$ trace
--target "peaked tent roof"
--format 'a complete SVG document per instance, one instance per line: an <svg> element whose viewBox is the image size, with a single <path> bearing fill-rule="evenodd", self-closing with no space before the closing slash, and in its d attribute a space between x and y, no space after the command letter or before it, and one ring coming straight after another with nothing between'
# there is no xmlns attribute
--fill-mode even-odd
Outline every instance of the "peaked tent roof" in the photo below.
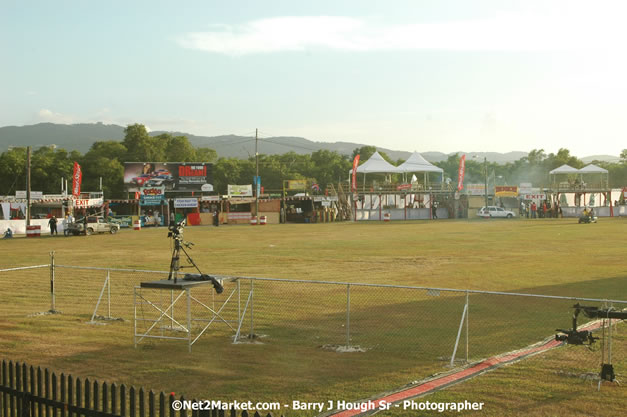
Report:
<svg viewBox="0 0 627 417"><path fill-rule="evenodd" d="M422 157L418 152L414 152L404 163L397 167L399 172L437 172L442 173L444 170L432 164Z"/></svg>
<svg viewBox="0 0 627 417"><path fill-rule="evenodd" d="M357 173L395 173L399 172L398 168L385 161L381 155L376 151L366 162L361 165L357 167Z"/></svg>
<svg viewBox="0 0 627 417"><path fill-rule="evenodd" d="M551 175L556 174L576 174L580 172L579 170L570 166L566 164L563 165L551 171L550 172Z"/></svg>
<svg viewBox="0 0 627 417"><path fill-rule="evenodd" d="M579 173L583 174L590 173L608 173L608 170L605 169L597 166L593 164L589 164L583 168L579 169Z"/></svg>

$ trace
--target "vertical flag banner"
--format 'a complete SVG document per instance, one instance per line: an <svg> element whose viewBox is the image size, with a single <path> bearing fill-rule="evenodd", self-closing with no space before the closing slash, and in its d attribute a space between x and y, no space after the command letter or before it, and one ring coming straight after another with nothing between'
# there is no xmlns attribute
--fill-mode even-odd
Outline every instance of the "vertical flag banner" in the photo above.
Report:
<svg viewBox="0 0 627 417"><path fill-rule="evenodd" d="M72 187L72 195L76 197L78 197L80 194L82 179L82 171L80 165L76 162L74 162L73 178Z"/></svg>
<svg viewBox="0 0 627 417"><path fill-rule="evenodd" d="M460 159L458 175L458 183L457 190L460 191L463 189L463 183L465 171L465 153Z"/></svg>
<svg viewBox="0 0 627 417"><path fill-rule="evenodd" d="M357 173L356 171L359 163L360 155L358 155L360 154L356 155L353 162L352 179L352 191L356 191L357 189L357 176L356 178Z"/></svg>

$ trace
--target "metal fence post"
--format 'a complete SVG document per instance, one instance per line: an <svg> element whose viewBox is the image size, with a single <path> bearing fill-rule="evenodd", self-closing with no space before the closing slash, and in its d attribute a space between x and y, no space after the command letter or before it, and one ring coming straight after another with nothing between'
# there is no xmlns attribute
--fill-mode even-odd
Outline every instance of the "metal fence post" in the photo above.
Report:
<svg viewBox="0 0 627 417"><path fill-rule="evenodd" d="M50 312L55 312L55 306L56 308L55 301L55 258L54 260L55 252L53 251L51 252L50 253L50 289L51 297Z"/></svg>
<svg viewBox="0 0 627 417"><path fill-rule="evenodd" d="M108 302L108 313L107 318L110 319L111 319L111 300L110 281L110 270L107 270L107 282Z"/></svg>
<svg viewBox="0 0 627 417"><path fill-rule="evenodd" d="M350 347L350 284L347 284L347 304L346 309L347 313L346 322L346 347Z"/></svg>
<svg viewBox="0 0 627 417"><path fill-rule="evenodd" d="M467 312L468 308L467 302L464 306L464 307L456 339L450 363L450 366L453 367L454 365L454 361L455 359L459 341L466 317Z"/></svg>
<svg viewBox="0 0 627 417"><path fill-rule="evenodd" d="M254 339L254 280L251 279L251 291L250 298L251 306L250 313L251 311L250 318L250 333L249 337Z"/></svg>
<svg viewBox="0 0 627 417"><path fill-rule="evenodd" d="M466 363L470 362L469 361L469 293L467 289L466 292L466 307L467 305L466 314Z"/></svg>

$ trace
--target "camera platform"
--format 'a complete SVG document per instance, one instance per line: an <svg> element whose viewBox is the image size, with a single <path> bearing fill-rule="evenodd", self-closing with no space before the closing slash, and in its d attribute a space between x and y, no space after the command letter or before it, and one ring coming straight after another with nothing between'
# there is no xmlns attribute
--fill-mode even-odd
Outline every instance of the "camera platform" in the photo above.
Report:
<svg viewBox="0 0 627 417"><path fill-rule="evenodd" d="M179 279L175 282L172 280L166 279L161 280L144 282L140 283L140 288L164 289L177 290L182 290L184 289L202 285L212 284L212 281L194 281Z"/></svg>
<svg viewBox="0 0 627 417"><path fill-rule="evenodd" d="M210 330L216 335L232 335L234 344L238 342L247 311L250 311L251 319L253 312L253 280L238 277L222 276L204 276L212 279L199 279L199 275L184 279L180 278L176 280L165 279L142 282L134 288L134 346L148 339L158 339L187 341L189 352L198 339ZM216 281L223 291L215 291Z"/></svg>

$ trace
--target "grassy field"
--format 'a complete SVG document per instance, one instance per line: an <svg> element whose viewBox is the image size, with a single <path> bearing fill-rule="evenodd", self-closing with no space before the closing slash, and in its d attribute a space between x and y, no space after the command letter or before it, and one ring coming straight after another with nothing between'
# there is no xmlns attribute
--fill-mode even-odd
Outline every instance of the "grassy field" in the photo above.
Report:
<svg viewBox="0 0 627 417"><path fill-rule="evenodd" d="M269 283L255 283L255 333L268 335L261 344L230 344L229 332L222 328L200 339L190 355L184 343L150 342L133 349L131 321L95 327L87 324L103 279L103 273L57 268L60 315L32 317L28 314L47 309L48 271L38 270L0 274L0 316L0 356L92 378L134 384L197 398L281 401L355 400L375 395L443 370L452 348L465 298L463 293L442 293L438 298L419 291L357 287L351 288L351 343L368 348L364 353L343 354L319 348L324 344L342 344L345 340L346 286ZM196 243L191 254L205 272L229 275L469 289L627 300L627 224L625 219L602 219L599 224L579 225L572 219L548 219L544 220L359 223L186 228L185 239ZM486 401L486 415L520 415L520 404L528 415L559 415L565 406L571 415L601 415L604 403L615 411L627 405L625 388L607 387L598 394L590 382L571 376L597 370L600 354L567 348L508 367L435 395L432 399ZM49 263L49 251L55 251L56 264L158 270L168 269L171 248L164 229L147 229L111 235L0 240L0 247L7 256L0 263L0 268ZM532 343L552 334L555 327L570 327L571 302L503 296L470 295L470 360ZM134 283L155 278L147 274L113 275L114 314L129 318ZM627 370L626 341L623 334L617 345L616 370Z"/></svg>

